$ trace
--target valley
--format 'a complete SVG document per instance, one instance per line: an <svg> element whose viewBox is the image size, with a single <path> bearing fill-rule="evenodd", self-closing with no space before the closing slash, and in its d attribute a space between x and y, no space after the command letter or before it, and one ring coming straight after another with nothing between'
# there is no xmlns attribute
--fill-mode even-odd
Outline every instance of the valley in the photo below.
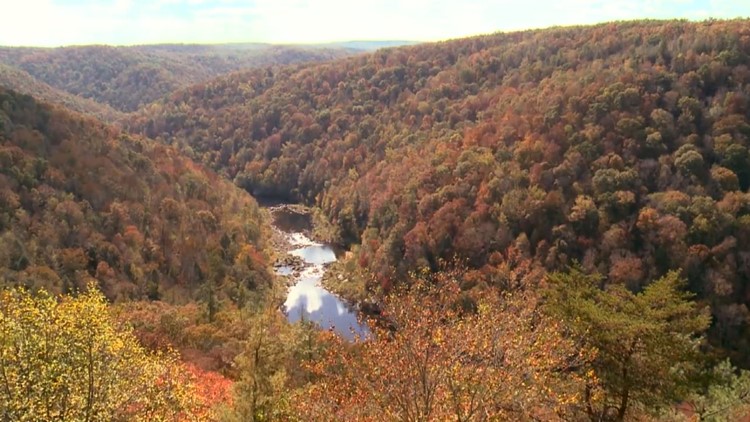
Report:
<svg viewBox="0 0 750 422"><path fill-rule="evenodd" d="M332 246L311 240L308 236L312 231L312 220L308 210L282 205L277 205L270 208L276 235L284 239L276 244L283 245L282 250L276 250L281 256L274 265L276 273L288 280L289 289L282 310L291 324L303 320L313 322L321 328L333 331L345 338L352 339L356 336L365 337L369 331L366 326L359 322L356 308L344 302L321 285L321 281L327 269L327 265L337 261L337 254Z"/></svg>
<svg viewBox="0 0 750 422"><path fill-rule="evenodd" d="M750 409L750 20L641 20L496 33L438 42L372 41L310 45L243 44L0 48L0 374L0 419L11 420L105 420L193 420L220 421L490 421L615 421L742 420ZM138 385L120 381L136 370ZM67 390L67 378L84 387Z"/></svg>

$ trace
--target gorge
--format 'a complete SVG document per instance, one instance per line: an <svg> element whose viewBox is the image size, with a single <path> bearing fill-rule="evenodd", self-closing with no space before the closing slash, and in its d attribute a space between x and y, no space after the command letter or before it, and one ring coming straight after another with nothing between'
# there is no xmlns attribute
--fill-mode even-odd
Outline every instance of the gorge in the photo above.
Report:
<svg viewBox="0 0 750 422"><path fill-rule="evenodd" d="M359 321L355 310L320 284L327 266L338 259L332 246L311 240L308 236L311 231L311 219L309 213L296 211L284 205L277 205L269 208L272 215L274 228L285 241L277 243L288 247L278 253L299 258L299 260L280 259L275 266L276 274L289 279L289 290L283 306L283 311L291 323L303 320L314 322L323 329L331 330L350 340L356 337L365 338L369 332L365 324Z"/></svg>

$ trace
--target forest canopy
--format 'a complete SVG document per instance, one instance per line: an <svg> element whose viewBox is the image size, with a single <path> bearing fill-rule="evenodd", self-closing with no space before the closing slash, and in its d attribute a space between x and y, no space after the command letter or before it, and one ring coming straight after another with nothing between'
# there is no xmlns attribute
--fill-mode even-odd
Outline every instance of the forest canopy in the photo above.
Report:
<svg viewBox="0 0 750 422"><path fill-rule="evenodd" d="M258 44L196 45L166 44L121 47L101 46L81 46L54 48L0 47L0 79L2 85L46 101L59 102L61 95L69 107L85 108L78 111L91 112L91 103L97 104L100 116L113 120L118 113L132 112L177 90L241 69L317 61L325 61L353 54L358 51L342 48L279 46Z"/></svg>
<svg viewBox="0 0 750 422"><path fill-rule="evenodd" d="M4 285L23 285L56 293L68 293L84 287L94 278L108 298L118 300L151 298L183 303L206 284L222 285L237 298L237 292L268 288L270 281L264 247L266 226L256 202L240 190L180 155L174 150L137 137L133 137L89 118L36 102L30 97L3 89L0 93L0 279Z"/></svg>
<svg viewBox="0 0 750 422"><path fill-rule="evenodd" d="M152 408L175 420L185 415L229 421L308 420L480 421L493 420L737 420L750 414L750 204L750 23L741 21L634 21L496 34L396 48L331 61L247 69L208 79L245 62L223 51L190 68L196 46L124 48L93 47L52 50L2 49L0 75L79 110L119 121L112 126L2 87L0 96L0 369L11 368L12 381L0 379L0 411L10 419L58 412L60 377L75 377L77 405L64 411L93 413L92 361L100 362L112 392L96 414L115 421ZM288 280L274 275L270 265L282 243L254 196L307 205L320 230L347 252L325 270L327 287L346 294L368 323L372 336L348 342L305 321L290 325L279 309ZM32 406L14 392L28 380L42 387ZM122 382L119 372L138 372L144 391ZM292 266L292 279L305 272Z"/></svg>
<svg viewBox="0 0 750 422"><path fill-rule="evenodd" d="M750 122L750 28L746 20L726 21L638 21L496 34L381 51L330 63L239 73L176 93L125 120L128 129L162 141L209 165L251 193L299 200L319 206L337 226L342 243L357 245L357 262L373 276L366 281L370 291L387 291L417 268L441 269L441 262L465 263L476 272L472 283L507 289L535 287L546 272L562 270L577 260L587 272L604 274L607 283L622 284L637 292L674 269L684 273L689 289L712 308L711 342L747 364L750 215Z"/></svg>

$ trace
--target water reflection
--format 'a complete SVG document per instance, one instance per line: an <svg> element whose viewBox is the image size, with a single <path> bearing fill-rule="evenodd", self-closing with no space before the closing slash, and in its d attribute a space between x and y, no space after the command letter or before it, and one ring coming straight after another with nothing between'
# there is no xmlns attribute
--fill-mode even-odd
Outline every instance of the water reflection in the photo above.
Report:
<svg viewBox="0 0 750 422"><path fill-rule="evenodd" d="M325 329L332 329L346 338L353 339L352 329L359 335L366 335L366 328L360 325L355 313L351 312L344 303L335 296L319 285L320 275L311 275L306 271L299 278L296 284L290 288L284 307L289 321L293 323L303 319L314 322Z"/></svg>
<svg viewBox="0 0 750 422"><path fill-rule="evenodd" d="M294 283L289 289L284 306L284 310L290 322L296 322L302 319L314 322L324 329L332 329L340 335L351 340L356 336L365 337L369 332L367 327L359 323L356 313L349 309L347 305L319 284L325 270L325 265L336 261L335 251L331 247L313 241L300 232L287 233L287 239L294 249L288 253L302 259L306 265L297 275L293 275L294 269L287 266L277 267L277 272L282 275L291 275L294 279ZM279 222L279 214L285 210L281 209L274 214ZM286 225L285 229L300 229L297 227L290 227ZM289 219L283 220L288 223Z"/></svg>
<svg viewBox="0 0 750 422"><path fill-rule="evenodd" d="M323 245L313 245L296 249L289 252L292 255L297 256L307 263L315 265L323 265L337 261L334 251L330 247Z"/></svg>

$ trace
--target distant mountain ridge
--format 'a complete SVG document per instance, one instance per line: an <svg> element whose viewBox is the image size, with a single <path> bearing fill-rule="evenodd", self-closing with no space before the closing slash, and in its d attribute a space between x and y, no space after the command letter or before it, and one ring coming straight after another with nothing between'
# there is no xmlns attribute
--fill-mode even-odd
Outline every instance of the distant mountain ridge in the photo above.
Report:
<svg viewBox="0 0 750 422"><path fill-rule="evenodd" d="M419 41L399 40L352 40L350 41L317 44L324 47L335 47L366 51L373 51L384 48L407 46L423 43Z"/></svg>
<svg viewBox="0 0 750 422"><path fill-rule="evenodd" d="M27 94L39 99L43 99L48 102L61 105L71 110L81 113L92 115L106 122L112 122L122 117L123 113L106 104L99 103L93 100L75 95L53 87L40 80L35 78L25 71L19 68L10 66L4 64L0 64L0 87L13 87L15 91Z"/></svg>
<svg viewBox="0 0 750 422"><path fill-rule="evenodd" d="M17 69L23 73L6 71L2 82L3 86L36 96L46 101L59 102L64 95L37 86L26 92L30 85L26 74L59 91L108 106L119 112L132 112L178 89L238 70L249 68L331 60L356 54L355 50L338 47L328 47L280 46L251 43L218 45L174 44L115 47L101 45L52 48L18 47L0 47L0 64ZM64 101L67 106L76 101L69 98ZM77 110L86 111L81 107L73 107ZM103 113L94 113L102 117Z"/></svg>

